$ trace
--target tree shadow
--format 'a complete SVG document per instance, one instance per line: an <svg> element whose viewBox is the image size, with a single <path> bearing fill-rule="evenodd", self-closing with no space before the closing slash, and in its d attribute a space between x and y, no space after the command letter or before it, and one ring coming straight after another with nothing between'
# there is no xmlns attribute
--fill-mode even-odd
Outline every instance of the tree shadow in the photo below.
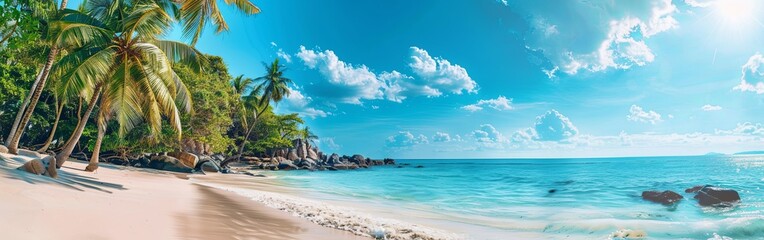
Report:
<svg viewBox="0 0 764 240"><path fill-rule="evenodd" d="M46 176L33 174L22 170L16 169L28 161L22 157L14 156L8 158L0 155L0 175L6 178L23 181L30 184L53 184L63 186L70 189L80 191L85 191L85 189L95 190L107 193L113 193L112 190L128 190L123 185L101 181L93 177L80 175L77 173L85 171L68 167L63 167L69 169L78 170L79 172L61 171L59 170L57 179Z"/></svg>

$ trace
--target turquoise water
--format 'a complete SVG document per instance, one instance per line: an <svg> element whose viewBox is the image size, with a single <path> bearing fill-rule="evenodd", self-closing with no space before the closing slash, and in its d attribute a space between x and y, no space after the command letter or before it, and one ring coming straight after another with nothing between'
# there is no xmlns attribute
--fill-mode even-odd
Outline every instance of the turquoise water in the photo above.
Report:
<svg viewBox="0 0 764 240"><path fill-rule="evenodd" d="M643 230L652 239L705 239L722 236L737 239L764 239L764 156L740 156L647 157L639 158L471 160L401 160L397 162L411 164L403 168L383 167L353 171L321 172L296 171L275 173L286 185L305 190L310 197L367 209L375 214L456 232L472 239L515 239L519 238L570 239L605 239L619 229ZM742 202L735 207L722 209L700 207L684 189L704 183L737 190L741 196ZM646 190L672 190L686 197L677 206L669 207L644 201L639 195ZM412 168L420 164L425 168Z"/></svg>

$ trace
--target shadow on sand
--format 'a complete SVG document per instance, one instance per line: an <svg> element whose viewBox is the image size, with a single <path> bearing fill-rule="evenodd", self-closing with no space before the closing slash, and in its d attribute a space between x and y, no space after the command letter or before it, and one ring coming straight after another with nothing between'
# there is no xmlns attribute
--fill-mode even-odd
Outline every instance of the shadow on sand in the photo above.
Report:
<svg viewBox="0 0 764 240"><path fill-rule="evenodd" d="M10 179L20 180L32 184L57 184L74 190L83 191L86 189L90 189L108 193L112 193L112 190L127 190L123 185L100 181L93 177L78 175L86 172L83 170L64 166L58 173L59 175L57 179L51 178L47 176L37 175L15 169L27 162L24 158L15 156L8 158L0 156L0 175Z"/></svg>

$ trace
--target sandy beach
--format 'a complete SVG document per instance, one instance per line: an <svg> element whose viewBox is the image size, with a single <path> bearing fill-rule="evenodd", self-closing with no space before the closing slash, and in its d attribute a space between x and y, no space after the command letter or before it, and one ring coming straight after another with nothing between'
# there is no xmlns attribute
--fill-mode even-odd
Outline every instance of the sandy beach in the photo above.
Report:
<svg viewBox="0 0 764 240"><path fill-rule="evenodd" d="M0 229L4 234L4 239L367 239L348 232L320 226L228 191L223 191L193 183L186 175L152 170L121 167L105 164L95 173L84 172L85 162L68 161L61 170L58 179L30 174L15 169L31 158L4 154L0 163L0 197L4 204L0 205L0 214L3 219Z"/></svg>

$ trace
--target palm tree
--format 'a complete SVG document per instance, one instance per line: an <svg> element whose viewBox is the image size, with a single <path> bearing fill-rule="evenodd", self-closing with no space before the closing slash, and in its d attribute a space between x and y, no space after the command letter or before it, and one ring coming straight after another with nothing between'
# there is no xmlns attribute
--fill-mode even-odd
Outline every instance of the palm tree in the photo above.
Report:
<svg viewBox="0 0 764 240"><path fill-rule="evenodd" d="M308 148L310 148L310 144L315 145L315 140L319 139L318 138L318 136L313 133L308 126L305 126L301 131L300 133L302 140L306 142L308 146Z"/></svg>
<svg viewBox="0 0 764 240"><path fill-rule="evenodd" d="M188 112L192 109L190 95L182 81L172 69L173 64L186 64L199 71L202 54L192 47L183 43L158 39L172 25L172 19L158 4L149 2L135 4L119 1L90 1L83 8L86 13L73 10L66 10L61 20L51 24L56 33L56 43L74 49L71 54L63 57L57 64L54 70L61 76L60 85L56 88L60 95L67 96L81 94L90 95L91 99L88 103L88 109L70 139L56 158L59 167L66 161L77 143L89 116L100 94L100 105L97 120L99 131L92 157L86 170L96 170L101 142L106 130L106 123L113 118L119 125L119 135L123 136L131 129L143 120L147 123L153 135L159 135L163 115L168 118L169 122L174 128L179 140L181 136L180 109Z"/></svg>
<svg viewBox="0 0 764 240"><path fill-rule="evenodd" d="M279 59L277 58L270 64L263 63L266 71L266 75L256 78L254 81L259 83L250 93L248 97L251 102L257 102L256 106L253 106L253 113L254 115L252 124L247 129L243 140L239 147L237 159L241 158L245 145L256 124L258 118L270 105L270 101L277 103L285 97L290 95L290 91L287 85L292 82L292 80L283 76L284 71L286 71L285 66L279 63Z"/></svg>
<svg viewBox="0 0 764 240"><path fill-rule="evenodd" d="M170 15L178 17L183 27L184 37L191 38L192 45L195 45L208 21L212 21L216 28L217 33L228 30L228 26L223 17L216 0L155 0L154 3L160 7L166 15ZM18 121L15 122L6 141L9 152L16 154L19 142L25 128L29 121L47 81L51 69L60 50L56 44L52 44L47 60L30 91L30 101L26 101L20 108L17 117ZM225 4L229 5L234 4L237 9L248 15L260 13L260 9L248 0L224 0ZM84 0L88 3L97 6L121 6L119 5L110 4L111 0ZM95 14L104 14L114 10L102 8L92 13ZM65 11L68 0L62 0L60 4L60 11ZM137 5L146 3L151 1L146 1L134 0L133 3Z"/></svg>
<svg viewBox="0 0 764 240"><path fill-rule="evenodd" d="M41 153L43 153L47 151L51 144L57 130L57 129L63 109L63 108L66 104L65 98L64 100L60 98L54 93L55 104L56 108L56 117L54 123L54 124L51 129L48 137L42 147L40 147L37 151Z"/></svg>

